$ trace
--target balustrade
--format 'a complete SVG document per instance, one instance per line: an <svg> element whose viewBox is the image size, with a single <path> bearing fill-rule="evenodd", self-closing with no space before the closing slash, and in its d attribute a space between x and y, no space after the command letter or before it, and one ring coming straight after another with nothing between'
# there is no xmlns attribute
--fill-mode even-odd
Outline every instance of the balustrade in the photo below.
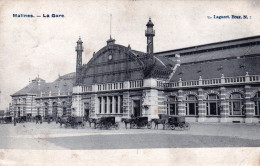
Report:
<svg viewBox="0 0 260 166"><path fill-rule="evenodd" d="M252 82L260 82L260 75L249 75L247 74L246 76L228 77L226 77L222 76L221 78L203 79L194 80L188 81L181 81L181 78L179 82L163 83L164 88L171 88L188 87L205 86L217 85L234 84L238 84ZM161 85L157 83L157 87L160 88L161 86ZM222 83L222 79L224 80Z"/></svg>

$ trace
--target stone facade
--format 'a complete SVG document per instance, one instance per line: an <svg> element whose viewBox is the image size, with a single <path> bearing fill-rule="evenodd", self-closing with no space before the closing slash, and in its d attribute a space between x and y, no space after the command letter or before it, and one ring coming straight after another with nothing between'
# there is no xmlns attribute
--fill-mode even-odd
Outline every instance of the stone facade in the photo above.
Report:
<svg viewBox="0 0 260 166"><path fill-rule="evenodd" d="M36 80L34 91L28 91L26 88L12 95L14 110L22 109L24 114L32 112L33 115L40 114L44 116L49 113L55 116L60 116L64 114L70 114L74 116L86 116L96 118L106 116L116 116L118 121L122 118L133 116L145 116L151 119L158 118L162 114L185 116L187 121L202 122L216 122L225 123L229 122L258 123L260 115L260 36L221 42L155 53L153 39L155 32L153 29L154 24L149 20L145 34L147 41L147 53L134 50L129 46L127 47L121 45L115 44L115 40L111 38L107 41L107 45L94 54L90 61L86 64L82 64L82 53L84 50L81 39L77 40L76 51L77 55L76 66L76 72L73 76L66 75L51 83L45 83L40 79ZM24 97L26 102L19 103Z"/></svg>

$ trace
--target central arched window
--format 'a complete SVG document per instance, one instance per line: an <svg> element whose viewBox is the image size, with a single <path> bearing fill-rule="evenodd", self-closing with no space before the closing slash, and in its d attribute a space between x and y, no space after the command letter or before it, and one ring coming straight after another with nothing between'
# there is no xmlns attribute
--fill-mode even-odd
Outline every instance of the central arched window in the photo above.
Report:
<svg viewBox="0 0 260 166"><path fill-rule="evenodd" d="M198 115L198 101L196 96L194 95L188 95L186 98L186 115L188 115L193 116Z"/></svg>
<svg viewBox="0 0 260 166"><path fill-rule="evenodd" d="M168 100L167 109L167 114L170 115L178 115L178 104L177 97L175 96L169 96Z"/></svg>
<svg viewBox="0 0 260 166"><path fill-rule="evenodd" d="M230 108L230 115L244 115L244 102L243 95L241 93L235 92L236 93L232 93L230 96L229 106Z"/></svg>
<svg viewBox="0 0 260 166"><path fill-rule="evenodd" d="M254 100L255 108L255 116L259 116L260 114L260 91L258 92L257 92L253 99Z"/></svg>
<svg viewBox="0 0 260 166"><path fill-rule="evenodd" d="M206 99L206 105L207 115L209 116L220 115L220 107L219 96L215 94L208 94L207 98Z"/></svg>

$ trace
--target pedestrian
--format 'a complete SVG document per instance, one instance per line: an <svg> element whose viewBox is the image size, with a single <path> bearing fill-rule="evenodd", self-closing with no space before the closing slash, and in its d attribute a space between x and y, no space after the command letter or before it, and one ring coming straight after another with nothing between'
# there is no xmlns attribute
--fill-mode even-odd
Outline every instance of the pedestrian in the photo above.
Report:
<svg viewBox="0 0 260 166"><path fill-rule="evenodd" d="M14 126L16 126L16 118L14 116Z"/></svg>
<svg viewBox="0 0 260 166"><path fill-rule="evenodd" d="M50 116L48 116L48 124L50 124Z"/></svg>

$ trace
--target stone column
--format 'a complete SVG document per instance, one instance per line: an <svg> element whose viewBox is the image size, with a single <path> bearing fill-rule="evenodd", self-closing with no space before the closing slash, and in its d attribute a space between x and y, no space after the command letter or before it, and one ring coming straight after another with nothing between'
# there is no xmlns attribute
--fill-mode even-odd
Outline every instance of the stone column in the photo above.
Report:
<svg viewBox="0 0 260 166"><path fill-rule="evenodd" d="M112 113L115 114L115 96L112 96Z"/></svg>
<svg viewBox="0 0 260 166"><path fill-rule="evenodd" d="M185 104L183 100L183 93L184 95L183 90L178 90L178 115L183 116L185 116L186 115Z"/></svg>
<svg viewBox="0 0 260 166"><path fill-rule="evenodd" d="M104 107L105 109L104 101L104 97L101 97L101 114L104 114Z"/></svg>
<svg viewBox="0 0 260 166"><path fill-rule="evenodd" d="M107 103L107 106L106 104L107 110L107 112L105 113L110 114L110 103L109 96L106 96L107 101L106 99Z"/></svg>
<svg viewBox="0 0 260 166"><path fill-rule="evenodd" d="M119 94L118 99L118 113L122 112L121 111L120 104L120 98L121 98Z"/></svg>
<svg viewBox="0 0 260 166"><path fill-rule="evenodd" d="M220 112L221 117L220 122L223 123L228 122L229 112L229 103L226 99L226 89L225 87L221 87L220 90L220 102L221 110L220 108L221 114Z"/></svg>
<svg viewBox="0 0 260 166"><path fill-rule="evenodd" d="M203 89L201 88L198 89L198 95L199 93L198 98L198 116L199 114L198 122L204 122L206 118L206 111L205 102L203 100L203 95L204 97L203 93Z"/></svg>
<svg viewBox="0 0 260 166"><path fill-rule="evenodd" d="M255 123L259 122L256 120L258 119L254 117L254 102L250 100L252 91L251 88L251 86L249 85L245 85L245 97L244 110L241 111L245 111L246 118L245 119L245 123Z"/></svg>

